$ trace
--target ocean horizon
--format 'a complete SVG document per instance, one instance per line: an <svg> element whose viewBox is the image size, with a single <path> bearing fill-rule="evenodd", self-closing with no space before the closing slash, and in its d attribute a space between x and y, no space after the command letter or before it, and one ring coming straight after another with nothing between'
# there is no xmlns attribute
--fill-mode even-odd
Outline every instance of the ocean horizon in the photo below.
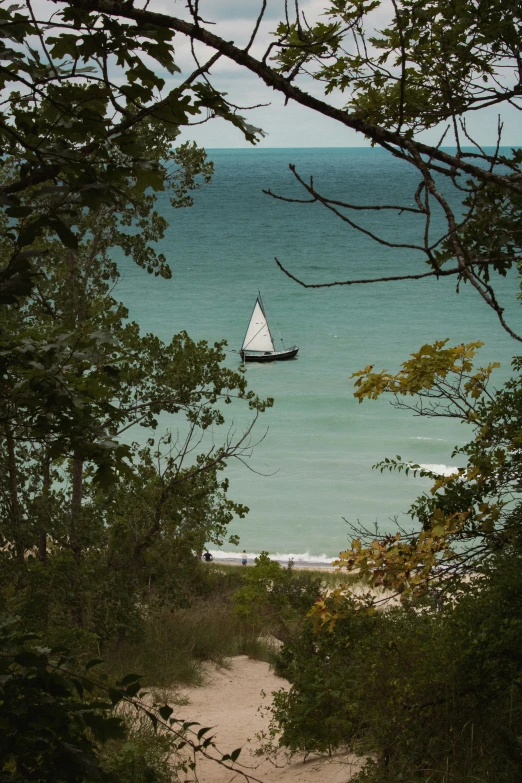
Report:
<svg viewBox="0 0 522 783"><path fill-rule="evenodd" d="M264 549L282 562L327 563L350 544L352 524L392 531L397 521L411 527L407 511L415 497L430 486L428 480L372 471L372 465L387 457L397 457L444 472L462 463L451 451L471 438L471 429L457 421L419 418L393 408L387 400L358 404L350 375L368 365L393 371L424 343L447 338L453 343L485 341L477 363L502 362L492 384L498 386L509 376L511 360L518 346L502 329L494 313L465 285L457 295L454 280L428 280L306 290L281 273L273 258L308 283L405 273L423 266L415 251L380 246L317 204L286 203L263 194L262 189L293 198L305 197L287 165L293 163L304 178L313 176L316 188L329 197L357 204L412 204L416 180L414 173L385 151L366 147L266 148L254 149L218 148L206 151L216 167L213 182L195 193L193 208L172 210L166 198L159 205L170 226L160 246L174 272L170 281L150 277L125 258L117 257L122 277L115 294L129 309L129 317L166 340L183 329L193 338L228 342L227 363L234 368L257 293L261 290L273 336L300 347L298 358L290 362L247 365L248 385L261 396L274 396L275 406L260 417L253 440L258 441L247 466L233 462L227 469L231 498L251 508L245 520L234 520L229 532L241 536L240 546L209 547L216 558L238 558L243 547L251 558ZM363 228L383 234L389 241L412 242L422 228L417 215L385 211L362 215ZM496 282L501 302L515 325L521 322L511 277ZM248 426L250 414L237 411L232 424L238 431Z"/></svg>

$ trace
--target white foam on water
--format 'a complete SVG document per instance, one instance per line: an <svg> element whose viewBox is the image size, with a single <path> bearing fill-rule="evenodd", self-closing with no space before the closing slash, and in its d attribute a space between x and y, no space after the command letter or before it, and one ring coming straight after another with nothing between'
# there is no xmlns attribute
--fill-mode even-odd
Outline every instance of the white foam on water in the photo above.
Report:
<svg viewBox="0 0 522 783"><path fill-rule="evenodd" d="M445 442L445 439L441 438L436 438L420 436L414 436L410 437L410 440L432 441L442 442Z"/></svg>
<svg viewBox="0 0 522 783"><path fill-rule="evenodd" d="M310 565L330 565L336 558L325 554L317 555L310 554L309 552L299 553L283 553L278 552L269 554L270 559L286 565L290 560L296 563ZM230 561L237 562L241 562L243 556L242 552L235 551L209 550L215 561L221 561L225 562ZM247 558L249 563L253 563L255 559L260 554L253 552L247 552Z"/></svg>
<svg viewBox="0 0 522 783"><path fill-rule="evenodd" d="M459 468L454 466L449 466L442 464L420 464L419 467L423 469L439 475L448 476L454 475L458 473Z"/></svg>

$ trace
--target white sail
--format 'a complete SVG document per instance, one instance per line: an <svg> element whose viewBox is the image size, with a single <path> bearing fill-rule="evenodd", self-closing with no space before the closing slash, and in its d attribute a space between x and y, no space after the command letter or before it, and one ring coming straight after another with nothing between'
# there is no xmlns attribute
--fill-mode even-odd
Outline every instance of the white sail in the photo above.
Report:
<svg viewBox="0 0 522 783"><path fill-rule="evenodd" d="M273 341L267 321L258 299L257 298L254 308L241 350L265 352L273 352L275 349Z"/></svg>

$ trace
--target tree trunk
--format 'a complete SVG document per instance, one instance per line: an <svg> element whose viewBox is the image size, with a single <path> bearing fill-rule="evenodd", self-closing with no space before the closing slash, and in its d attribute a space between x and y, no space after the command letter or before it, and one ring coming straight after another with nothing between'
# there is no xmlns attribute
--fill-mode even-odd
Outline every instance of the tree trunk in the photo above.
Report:
<svg viewBox="0 0 522 783"><path fill-rule="evenodd" d="M48 444L46 444L43 466L42 506L42 517L44 517L46 509L46 505L49 495L51 483L50 474L50 457ZM40 527L39 536L39 560L42 562L46 562L47 558L47 535L46 530L42 527Z"/></svg>
<svg viewBox="0 0 522 783"><path fill-rule="evenodd" d="M47 535L45 530L41 527L39 535L39 559L42 563L47 561Z"/></svg>
<svg viewBox="0 0 522 783"><path fill-rule="evenodd" d="M83 489L83 460L76 451L73 457L72 476L71 517L69 543L72 550L75 562L79 567L81 562L81 547L78 534L81 526L81 521L80 516L81 512ZM82 578L79 571L72 573L72 579L71 586L72 590L71 605L71 610L73 622L79 627L83 627L83 618L84 612L82 600L82 586L81 582Z"/></svg>
<svg viewBox="0 0 522 783"><path fill-rule="evenodd" d="M169 496L169 492L166 487L162 492L155 510L154 521L148 530L139 542L135 544L133 555L133 560L135 571L140 570L145 564L144 555L144 551L149 545L151 541L161 530L162 512L163 506Z"/></svg>
<svg viewBox="0 0 522 783"><path fill-rule="evenodd" d="M80 523L79 516L80 516L83 490L83 460L79 457L76 451L73 458L72 477L71 519L71 526L70 541L74 554L75 560L79 562L81 554L81 549L77 539L78 527Z"/></svg>
<svg viewBox="0 0 522 783"><path fill-rule="evenodd" d="M9 485L9 493L11 509L11 517L14 529L13 532L14 536L15 550L17 557L23 559L25 549L22 538L21 523L21 511L18 494L18 475L16 463L14 437L8 422L5 422L4 428L7 444L8 463Z"/></svg>

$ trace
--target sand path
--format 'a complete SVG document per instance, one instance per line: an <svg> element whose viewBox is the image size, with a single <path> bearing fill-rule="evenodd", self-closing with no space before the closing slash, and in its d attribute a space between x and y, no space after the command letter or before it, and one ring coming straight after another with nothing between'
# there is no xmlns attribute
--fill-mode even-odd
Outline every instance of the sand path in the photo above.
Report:
<svg viewBox="0 0 522 783"><path fill-rule="evenodd" d="M332 758L308 758L304 764L302 755L290 761L284 758L277 759L277 768L269 759L256 757L252 754L261 745L255 734L267 729L269 718L264 708L271 703L271 693L283 687L289 687L287 682L274 674L267 663L250 659L246 656L237 656L229 660L230 668L219 668L207 664L205 684L201 687L183 690L183 694L191 702L186 706L177 708L178 717L188 720L197 721L203 726L213 726L216 744L221 753L230 752L239 746L243 749L238 761L244 772L266 783L346 783L359 767L355 758L346 754L340 754ZM203 759L198 762L198 783L239 783L244 777Z"/></svg>

